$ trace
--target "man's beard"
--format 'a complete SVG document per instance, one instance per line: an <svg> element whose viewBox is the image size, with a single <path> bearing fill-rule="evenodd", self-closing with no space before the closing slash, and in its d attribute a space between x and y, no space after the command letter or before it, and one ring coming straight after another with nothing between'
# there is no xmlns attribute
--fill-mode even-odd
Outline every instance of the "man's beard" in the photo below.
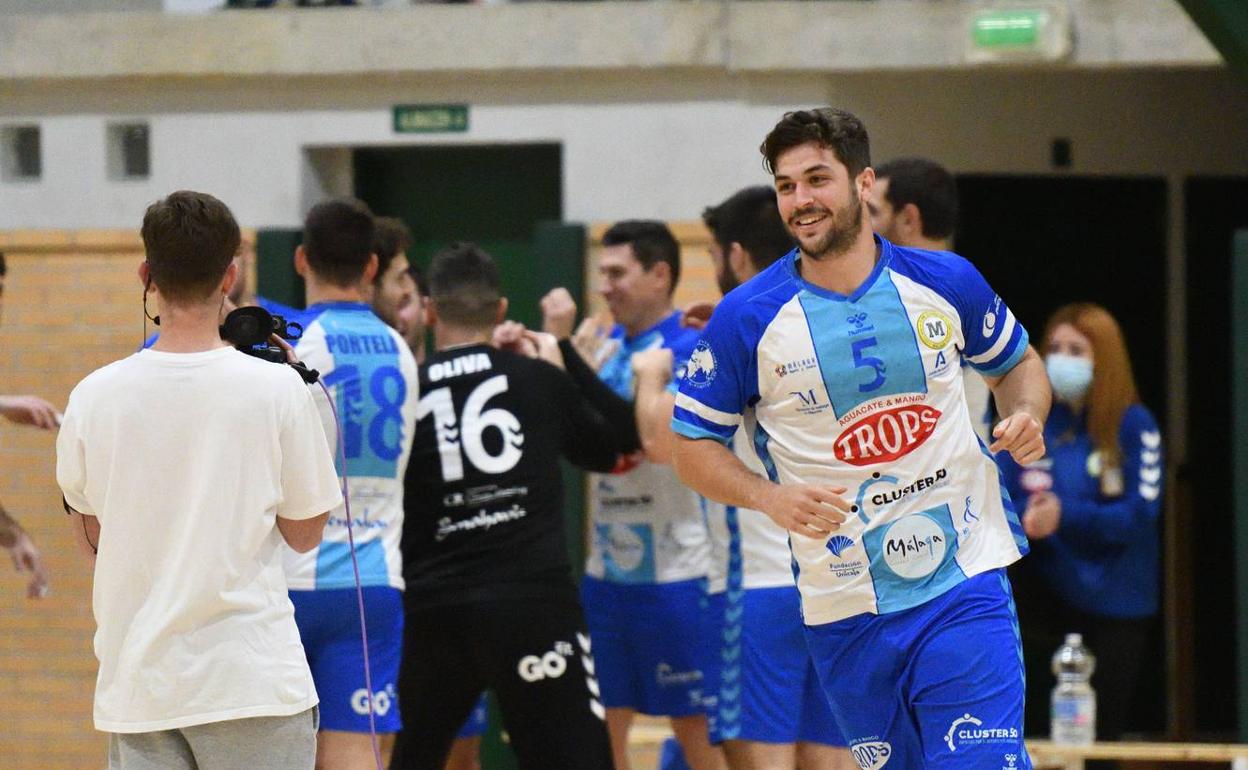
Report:
<svg viewBox="0 0 1248 770"><path fill-rule="evenodd" d="M842 255L850 249L861 233L863 228L861 200L855 187L850 184L850 202L833 213L821 207L808 207L795 213L790 217L788 225L791 233L799 242L803 254L813 260L817 261ZM811 246L805 245L798 236L794 221L809 214L827 212L831 220L828 232Z"/></svg>
<svg viewBox="0 0 1248 770"><path fill-rule="evenodd" d="M716 271L716 277L717 283L722 295L726 295L740 285L726 259L724 261Z"/></svg>

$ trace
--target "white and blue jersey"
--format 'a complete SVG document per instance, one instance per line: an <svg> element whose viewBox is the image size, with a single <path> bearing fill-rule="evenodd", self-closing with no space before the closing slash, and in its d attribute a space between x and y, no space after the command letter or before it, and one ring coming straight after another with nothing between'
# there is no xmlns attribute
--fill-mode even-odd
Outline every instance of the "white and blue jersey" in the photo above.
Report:
<svg viewBox="0 0 1248 770"><path fill-rule="evenodd" d="M854 504L850 518L830 538L789 537L806 624L818 626L862 613L889 614L928 602L973 576L1014 562L1027 550L1026 539L991 458L973 431L963 392L961 360L989 376L1002 376L1020 362L1028 347L1028 333L970 263L954 254L901 248L877 237L879 259L869 277L848 297L803 281L796 250L724 297L692 354L677 399L672 429L686 437L730 442L747 410L754 416L747 424L755 451L772 481L845 486Z"/></svg>
<svg viewBox="0 0 1248 770"><path fill-rule="evenodd" d="M592 539L585 573L606 582L629 584L656 584L705 578L710 547L703 518L701 496L681 483L671 466L644 461L611 474L597 474L592 477ZM634 377L631 366L632 354L661 346L673 350L675 381L683 374L685 363L698 337L698 332L681 326L681 313L675 312L650 329L629 339L620 325L612 331L611 343L618 347L600 370L600 376L621 398L634 399Z"/></svg>
<svg viewBox="0 0 1248 770"><path fill-rule="evenodd" d="M795 586L787 532L762 512L706 500L706 520L711 546L711 556L707 576L708 594L716 594L726 591L738 592L743 590ZM748 411L732 442L734 453L751 470L763 476L766 472L753 449L749 430L743 426L750 423L752 416Z"/></svg>
<svg viewBox="0 0 1248 770"><path fill-rule="evenodd" d="M320 372L322 381L333 396L341 425L341 436L328 401L319 387L313 390L341 474L341 457L345 452L354 540L362 585L404 588L399 547L403 522L403 481L412 441L419 398L416 362L401 336L377 317L365 303L333 302L313 305L304 314L305 330L295 350L301 361ZM344 506L331 511L320 546L303 555L289 550L285 558L288 583L292 591L352 588L355 584Z"/></svg>

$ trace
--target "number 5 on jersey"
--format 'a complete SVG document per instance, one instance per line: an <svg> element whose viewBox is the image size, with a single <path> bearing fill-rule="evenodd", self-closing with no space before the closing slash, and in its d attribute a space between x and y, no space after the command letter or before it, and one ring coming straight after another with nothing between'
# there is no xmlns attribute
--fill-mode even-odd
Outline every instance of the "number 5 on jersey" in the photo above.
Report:
<svg viewBox="0 0 1248 770"><path fill-rule="evenodd" d="M480 472L493 475L508 472L519 462L523 453L524 438L519 420L510 412L503 408L484 409L490 400L508 390L507 375L497 375L486 380L476 387L464 402L462 414L456 414L450 387L438 388L424 395L419 402L417 421L433 415L443 478L447 483L464 479L463 458L467 459ZM492 427L500 433L501 447L497 454L490 453L483 441L486 430Z"/></svg>

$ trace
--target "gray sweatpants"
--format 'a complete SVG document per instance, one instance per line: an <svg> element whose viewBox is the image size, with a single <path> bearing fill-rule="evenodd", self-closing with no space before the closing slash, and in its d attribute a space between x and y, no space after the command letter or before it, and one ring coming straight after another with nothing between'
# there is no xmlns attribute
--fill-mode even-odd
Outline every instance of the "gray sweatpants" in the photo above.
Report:
<svg viewBox="0 0 1248 770"><path fill-rule="evenodd" d="M286 717L262 717L224 721L171 730L143 733L109 733L109 770L281 770L312 770L315 764L316 736L319 725L319 709L315 707L299 714Z"/></svg>

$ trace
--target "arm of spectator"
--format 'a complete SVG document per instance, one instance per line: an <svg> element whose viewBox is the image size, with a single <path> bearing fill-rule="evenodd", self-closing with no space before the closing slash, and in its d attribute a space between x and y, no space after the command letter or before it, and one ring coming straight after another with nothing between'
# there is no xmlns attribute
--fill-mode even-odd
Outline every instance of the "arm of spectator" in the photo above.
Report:
<svg viewBox="0 0 1248 770"><path fill-rule="evenodd" d="M1001 414L1007 416L994 427L992 434L995 442L988 448L992 452L1008 451L1017 463L1024 466L1043 457L1045 453L1043 428L1051 403L1051 393L1043 361L1033 348L1028 346L1022 358L1009 371L998 377L986 377Z"/></svg>
<svg viewBox="0 0 1248 770"><path fill-rule="evenodd" d="M673 355L670 349L656 348L635 354L631 358L631 365L635 374L635 406L637 430L641 440L641 445L650 461L662 464L671 464L675 437L671 424L676 397L669 389L673 366Z"/></svg>
<svg viewBox="0 0 1248 770"><path fill-rule="evenodd" d="M97 556L101 529L98 517L80 512L65 502L63 507L70 518L70 528L76 544L81 552L93 564Z"/></svg>
<svg viewBox="0 0 1248 770"><path fill-rule="evenodd" d="M329 513L326 512L308 519L290 519L281 517L277 517L277 527L285 542L294 550L299 553L306 553L319 545L322 539L323 532Z"/></svg>
<svg viewBox="0 0 1248 770"><path fill-rule="evenodd" d="M100 537L100 523L95 510L88 500L86 492L87 483L85 446L81 438L79 419L80 410L76 401L76 390L70 396L57 438L56 449L56 480L62 492L62 501L64 509L71 519L70 528L76 542L84 554L94 563Z"/></svg>
<svg viewBox="0 0 1248 770"><path fill-rule="evenodd" d="M1152 416L1141 406L1130 407L1124 416L1119 438L1122 451L1121 494L1110 497L1103 494L1094 499L1061 499L1061 532L1071 534L1070 541L1103 548L1121 546L1131 541L1143 527L1154 527L1160 513L1163 470L1160 433ZM1113 473L1112 469L1103 469L1101 473Z"/></svg>
<svg viewBox="0 0 1248 770"><path fill-rule="evenodd" d="M17 521L0 506L0 546L7 550L16 570L20 572L28 572L32 576L27 588L27 598L41 598L48 593L48 577L41 553Z"/></svg>
<svg viewBox="0 0 1248 770"><path fill-rule="evenodd" d="M308 552L319 544L329 513L342 506L343 497L333 457L319 411L311 391L296 380L289 396L279 435L282 498L276 513L276 526L281 536L292 549L300 553Z"/></svg>
<svg viewBox="0 0 1248 770"><path fill-rule="evenodd" d="M0 396L0 414L10 421L15 423L34 426L46 430L53 430L60 424L61 415L52 404L41 398L31 395L18 395L16 396Z"/></svg>

